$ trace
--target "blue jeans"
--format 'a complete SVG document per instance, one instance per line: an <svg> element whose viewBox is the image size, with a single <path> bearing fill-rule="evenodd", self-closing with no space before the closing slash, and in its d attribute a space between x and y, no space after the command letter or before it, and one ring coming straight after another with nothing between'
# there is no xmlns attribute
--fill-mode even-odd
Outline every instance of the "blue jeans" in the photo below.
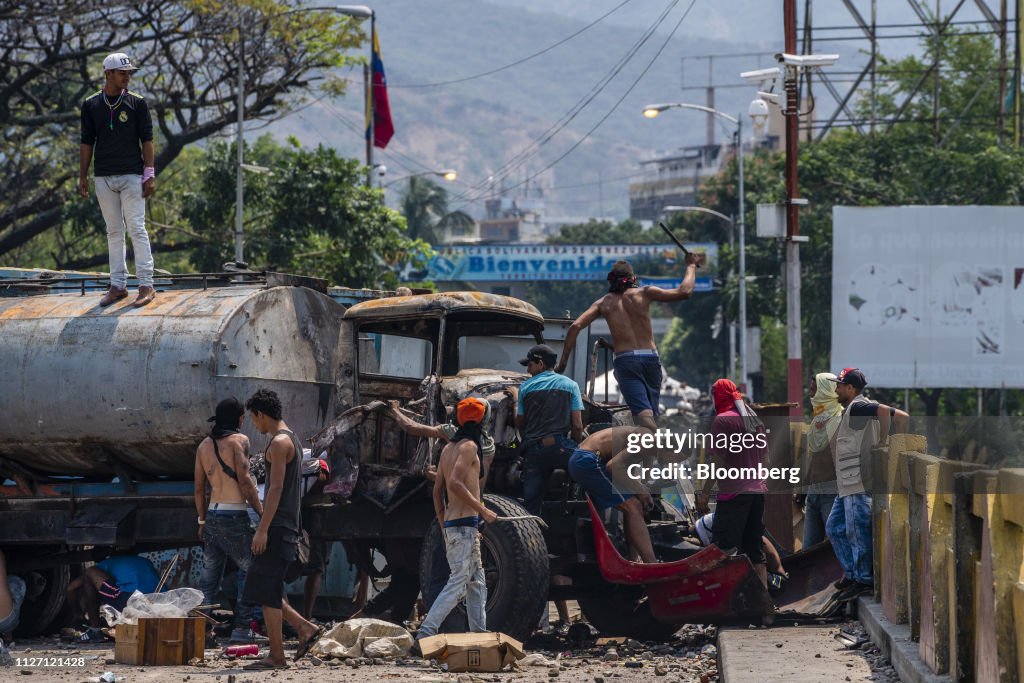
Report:
<svg viewBox="0 0 1024 683"><path fill-rule="evenodd" d="M648 409L652 410L654 418L659 415L660 394L663 374L662 366L658 355L623 355L615 357L613 361L614 376L624 400L631 410L631 414L635 416Z"/></svg>
<svg viewBox="0 0 1024 683"><path fill-rule="evenodd" d="M12 603L12 609L11 613L0 618L0 636L6 632L15 630L20 622L20 610L26 596L26 585L23 579L18 576L12 575L7 575L7 584L11 595Z"/></svg>
<svg viewBox="0 0 1024 683"><path fill-rule="evenodd" d="M446 555L451 572L446 585L433 603L418 632L417 638L421 639L435 635L448 614L454 610L464 595L466 596L466 606L470 632L486 632L486 610L487 591L481 556L479 533L476 527L452 527L444 529Z"/></svg>
<svg viewBox="0 0 1024 683"><path fill-rule="evenodd" d="M544 496L547 489L550 476L555 469L563 469L568 471L570 457L577 447L576 443L567 437L555 435L553 445L545 446L538 441L523 450L524 467L524 507L532 515L540 515Z"/></svg>
<svg viewBox="0 0 1024 683"><path fill-rule="evenodd" d="M837 496L833 493L808 493L806 497L803 542L805 548L823 541L826 537L826 525Z"/></svg>
<svg viewBox="0 0 1024 683"><path fill-rule="evenodd" d="M873 562L871 497L867 494L854 494L837 498L834 503L826 525L826 532L832 544L836 556L844 570L846 577L864 584L873 584Z"/></svg>
<svg viewBox="0 0 1024 683"><path fill-rule="evenodd" d="M212 510L207 513L204 531L204 541L203 564L198 588L203 592L205 603L210 604L216 602L227 559L231 559L238 567L238 574L235 613L235 626L248 628L250 621L255 618L254 605L241 601L246 574L250 566L253 532L248 513L244 511L216 511Z"/></svg>

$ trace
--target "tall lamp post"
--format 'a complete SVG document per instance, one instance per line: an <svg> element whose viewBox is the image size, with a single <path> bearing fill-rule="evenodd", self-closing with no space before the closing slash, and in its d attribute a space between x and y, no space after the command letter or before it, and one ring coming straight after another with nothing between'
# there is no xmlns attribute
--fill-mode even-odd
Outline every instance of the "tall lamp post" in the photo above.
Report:
<svg viewBox="0 0 1024 683"><path fill-rule="evenodd" d="M730 116L721 111L700 105L685 103L665 103L645 106L643 112L647 118L654 118L667 109L678 108L694 110L711 114L736 125L736 142L739 186L738 191L738 219L736 225L739 235L739 269L740 371L744 389L749 390L747 363L747 323L746 290L745 231L745 202L743 144L742 135L742 118ZM701 207L678 207L687 210L696 210L716 215L731 223L734 222L723 214Z"/></svg>
<svg viewBox="0 0 1024 683"><path fill-rule="evenodd" d="M235 261L244 263L244 226L243 219L244 197L244 182L243 173L246 168L244 161L243 136L245 108L245 67L244 34L241 9L239 9L239 55L237 75L237 121L236 144L237 151L236 194ZM372 9L364 5L341 5L339 6L307 7L299 8L275 14L267 18L274 18L302 12L323 11L333 12L361 20L369 18L371 22L371 63L373 46L372 37L375 30L375 15ZM364 70L364 85L366 96L366 111L371 127L367 145L367 166L372 169L372 142L373 138L372 123L372 81L367 66ZM367 185L371 184L371 176L368 170Z"/></svg>
<svg viewBox="0 0 1024 683"><path fill-rule="evenodd" d="M787 321L787 402L791 403L790 418L802 419L803 375L801 319L801 288L800 243L809 241L807 237L799 234L798 207L807 204L807 200L799 198L797 173L799 118L798 86L801 72L832 66L839 58L839 54L794 54L796 46L796 11L795 0L784 0L785 52L774 55L783 66L740 73L741 77L752 83L771 81L772 88L781 71L783 78L783 87L780 93L762 92L751 102L749 113L754 122L755 133L765 125L769 117L768 99L778 104L785 119L785 173L786 197L784 201L786 258L785 278Z"/></svg>
<svg viewBox="0 0 1024 683"><path fill-rule="evenodd" d="M447 169L423 171L405 175L394 179L380 185L381 189L389 187L395 183L417 177L432 176L440 177L447 181L451 182L457 180L458 174L456 169ZM386 173L386 167L378 166L377 169L384 169ZM381 172L382 180L385 174Z"/></svg>

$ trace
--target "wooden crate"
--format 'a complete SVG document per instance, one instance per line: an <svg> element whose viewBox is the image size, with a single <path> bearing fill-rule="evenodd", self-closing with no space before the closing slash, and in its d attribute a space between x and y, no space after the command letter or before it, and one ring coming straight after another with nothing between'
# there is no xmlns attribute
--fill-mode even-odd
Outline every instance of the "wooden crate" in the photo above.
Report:
<svg viewBox="0 0 1024 683"><path fill-rule="evenodd" d="M187 618L140 618L137 625L125 624L117 624L115 632L115 662L122 664L129 664L150 666L187 664L193 658L203 659L205 651L205 620L198 617Z"/></svg>

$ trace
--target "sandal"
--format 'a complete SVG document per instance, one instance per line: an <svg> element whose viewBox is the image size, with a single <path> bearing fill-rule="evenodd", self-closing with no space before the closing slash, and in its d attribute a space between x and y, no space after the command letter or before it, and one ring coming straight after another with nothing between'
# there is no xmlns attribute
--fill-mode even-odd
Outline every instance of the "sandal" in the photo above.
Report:
<svg viewBox="0 0 1024 683"><path fill-rule="evenodd" d="M244 670L251 671L267 671L288 669L289 665L286 663L282 665L275 665L270 659L259 659L243 667Z"/></svg>
<svg viewBox="0 0 1024 683"><path fill-rule="evenodd" d="M324 626L319 626L315 632L305 641L299 644L293 659L293 661L298 661L304 657L315 643L323 636L326 630Z"/></svg>

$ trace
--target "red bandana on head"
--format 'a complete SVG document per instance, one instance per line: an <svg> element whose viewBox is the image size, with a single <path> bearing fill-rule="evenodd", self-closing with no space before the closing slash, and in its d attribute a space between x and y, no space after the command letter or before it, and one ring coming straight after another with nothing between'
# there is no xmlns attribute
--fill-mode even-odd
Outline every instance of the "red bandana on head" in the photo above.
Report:
<svg viewBox="0 0 1024 683"><path fill-rule="evenodd" d="M736 409L736 401L742 401L742 395L738 390L734 382L728 379L718 379L711 388L716 409L716 413L720 414L726 411Z"/></svg>

